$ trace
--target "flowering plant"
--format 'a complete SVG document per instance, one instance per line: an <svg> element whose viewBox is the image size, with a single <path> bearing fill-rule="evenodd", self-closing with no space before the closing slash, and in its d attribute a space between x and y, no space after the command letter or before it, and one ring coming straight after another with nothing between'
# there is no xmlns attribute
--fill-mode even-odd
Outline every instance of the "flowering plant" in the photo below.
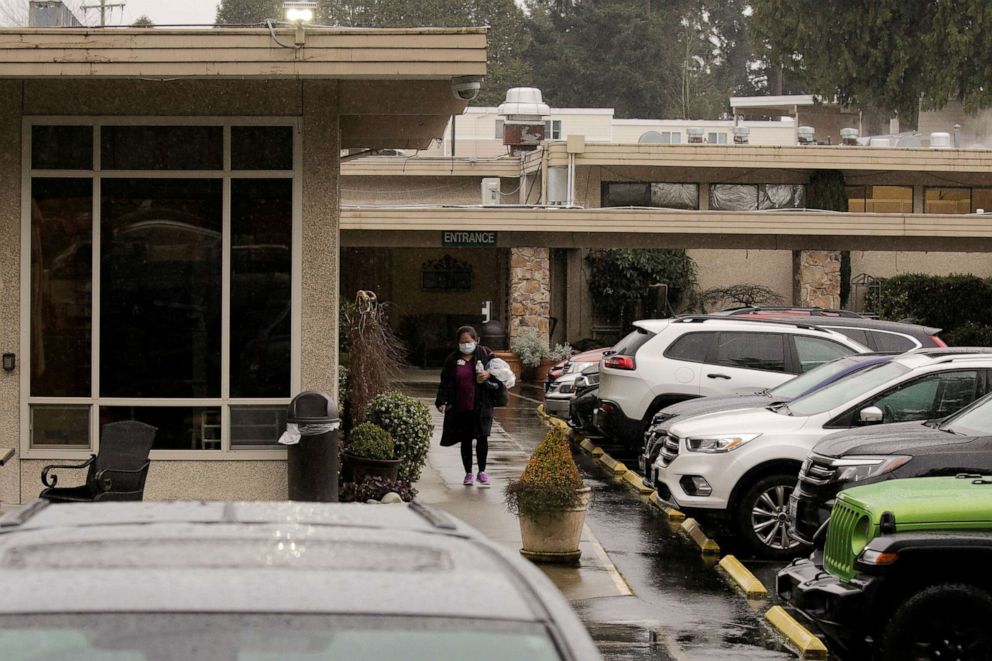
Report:
<svg viewBox="0 0 992 661"><path fill-rule="evenodd" d="M549 353L549 346L546 338L541 337L537 329L532 327L524 327L514 339L511 345L512 351L517 354L523 364L529 367L537 367L544 358L548 357Z"/></svg>
<svg viewBox="0 0 992 661"><path fill-rule="evenodd" d="M507 507L512 513L530 515L564 510L577 506L581 499L579 491L584 485L571 453L566 432L556 426L549 431L533 453L521 477L508 483L504 491Z"/></svg>
<svg viewBox="0 0 992 661"><path fill-rule="evenodd" d="M419 479L426 461L433 429L430 410L425 404L413 398L398 392L391 391L379 395L372 399L366 410L366 420L376 424L390 433L395 444L395 457L401 460L398 474L400 479L414 482Z"/></svg>

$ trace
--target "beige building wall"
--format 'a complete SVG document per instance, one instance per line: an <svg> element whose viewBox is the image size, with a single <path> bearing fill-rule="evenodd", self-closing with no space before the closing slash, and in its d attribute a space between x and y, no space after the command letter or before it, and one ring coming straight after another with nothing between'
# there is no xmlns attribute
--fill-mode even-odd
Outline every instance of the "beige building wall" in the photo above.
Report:
<svg viewBox="0 0 992 661"><path fill-rule="evenodd" d="M434 249L396 249L391 251L391 289L389 301L396 311L398 317L427 313L477 315L481 314L481 303L486 300L498 301L499 295L499 253L497 249L477 248L438 248ZM421 287L422 266L427 262L440 259L448 255L472 267L472 290L465 292L437 292L423 291Z"/></svg>
<svg viewBox="0 0 992 661"><path fill-rule="evenodd" d="M19 338L19 262L21 163L21 115L188 116L301 116L303 125L302 292L302 388L336 393L338 312L339 162L338 82L332 81L197 81L0 81L0 229L5 239L0 250L0 349L17 353L21 369ZM284 499L287 495L285 459L267 460L153 460L145 493L146 499ZM70 462L29 459L0 469L0 502L23 502L36 496L41 489L40 472L45 464ZM17 373L0 373L0 447L19 447L19 378ZM61 485L81 484L83 471L66 472Z"/></svg>
<svg viewBox="0 0 992 661"><path fill-rule="evenodd" d="M23 367L20 346L20 258L21 158L21 82L0 80L0 236L4 237L0 245L0 353L11 352L17 354L17 368L11 373L0 371L0 454L11 448L19 449L20 411L20 371ZM21 486L18 465L15 461L0 469L0 503L19 502Z"/></svg>
<svg viewBox="0 0 992 661"><path fill-rule="evenodd" d="M935 275L972 274L984 277L992 277L992 254L984 253L909 252L896 251L890 252L875 252L851 251L852 277L864 273L881 278L907 273L927 273Z"/></svg>
<svg viewBox="0 0 992 661"><path fill-rule="evenodd" d="M391 177L350 176L342 177L341 184L342 205L347 206L374 205L394 205L429 204L476 205L481 203L481 178L471 177Z"/></svg>
<svg viewBox="0 0 992 661"><path fill-rule="evenodd" d="M792 279L792 251L782 250L737 250L715 249L691 249L686 252L696 261L698 269L698 288L700 292L710 289L742 284L755 284L770 288L781 296L784 304L791 304L793 284Z"/></svg>

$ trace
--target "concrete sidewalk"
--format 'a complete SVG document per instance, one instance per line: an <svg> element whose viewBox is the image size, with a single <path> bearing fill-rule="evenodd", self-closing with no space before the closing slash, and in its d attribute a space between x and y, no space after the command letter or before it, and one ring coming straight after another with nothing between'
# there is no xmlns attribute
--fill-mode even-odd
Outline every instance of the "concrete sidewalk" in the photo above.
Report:
<svg viewBox="0 0 992 661"><path fill-rule="evenodd" d="M479 530L489 538L515 551L521 548L521 540L517 518L505 509L503 490L508 481L520 476L530 456L517 441L495 422L489 444L488 471L492 484L490 488L462 485L464 474L458 447L440 447L442 416L432 408L435 428L427 465L416 487L419 491L418 500L456 516ZM590 529L585 526L581 543L582 557L579 566L539 565L570 601L631 595L630 589Z"/></svg>

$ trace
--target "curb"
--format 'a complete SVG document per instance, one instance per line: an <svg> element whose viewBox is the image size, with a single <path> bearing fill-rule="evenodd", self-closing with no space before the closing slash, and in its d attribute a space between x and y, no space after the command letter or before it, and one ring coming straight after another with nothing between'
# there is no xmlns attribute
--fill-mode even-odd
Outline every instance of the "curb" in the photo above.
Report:
<svg viewBox="0 0 992 661"><path fill-rule="evenodd" d="M713 540L707 537L705 533L695 519L689 518L683 521L680 528L700 549L704 555L719 555L720 551L719 545Z"/></svg>
<svg viewBox="0 0 992 661"><path fill-rule="evenodd" d="M748 599L763 599L768 597L768 590L734 555L727 555L721 559L718 565L726 574L745 594Z"/></svg>
<svg viewBox="0 0 992 661"><path fill-rule="evenodd" d="M603 454L598 457L597 461L611 470L615 476L620 476L628 472L627 467L621 462L613 458L604 452Z"/></svg>
<svg viewBox="0 0 992 661"><path fill-rule="evenodd" d="M685 521L686 515L682 512L670 506L660 499L656 491L649 499L651 504L665 514L670 522L680 522Z"/></svg>
<svg viewBox="0 0 992 661"><path fill-rule="evenodd" d="M579 447L584 451L592 456L597 457L605 453L604 451L587 438L582 438L581 442L579 443Z"/></svg>
<svg viewBox="0 0 992 661"><path fill-rule="evenodd" d="M628 486L641 495L646 495L654 493L654 490L643 483L641 476L634 471L628 469L627 472L622 475L622 479L626 482Z"/></svg>
<svg viewBox="0 0 992 661"><path fill-rule="evenodd" d="M766 613L765 618L771 625L787 638L790 643L798 650L800 657L804 659L827 659L827 649L823 642L804 627L792 616L780 606L774 606Z"/></svg>

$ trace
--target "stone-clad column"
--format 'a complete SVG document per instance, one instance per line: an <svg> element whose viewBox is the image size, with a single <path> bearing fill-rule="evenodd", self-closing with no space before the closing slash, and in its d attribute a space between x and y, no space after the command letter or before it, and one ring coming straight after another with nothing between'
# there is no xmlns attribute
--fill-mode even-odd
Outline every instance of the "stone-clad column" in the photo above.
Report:
<svg viewBox="0 0 992 661"><path fill-rule="evenodd" d="M804 250L794 252L794 303L799 306L808 307L840 308L841 268L841 255L839 251Z"/></svg>
<svg viewBox="0 0 992 661"><path fill-rule="evenodd" d="M510 321L509 328L511 340L519 335L521 329L527 327L536 328L542 336L547 337L550 331L550 312L551 302L550 289L551 281L549 249L545 248L521 247L523 248L511 248L509 293L510 303Z"/></svg>

